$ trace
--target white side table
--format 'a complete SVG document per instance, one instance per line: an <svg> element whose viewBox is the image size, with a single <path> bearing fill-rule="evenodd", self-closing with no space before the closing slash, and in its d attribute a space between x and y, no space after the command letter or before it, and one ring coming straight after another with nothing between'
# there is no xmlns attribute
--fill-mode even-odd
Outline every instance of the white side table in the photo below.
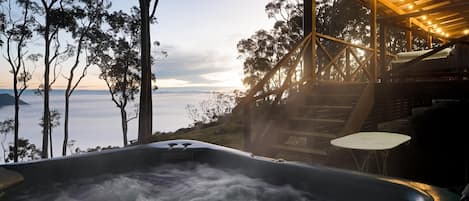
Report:
<svg viewBox="0 0 469 201"><path fill-rule="evenodd" d="M358 133L352 134L331 140L330 143L334 146L350 150L355 163L357 167L360 171L364 171L369 160L371 155L375 155L378 171L385 175L387 174L387 157L390 150L410 140L412 138L406 135L394 133L382 132L360 132ZM359 162L353 151L355 150L369 151L367 155L361 164ZM379 157L378 152L382 152L383 155L381 160L382 164L379 163Z"/></svg>

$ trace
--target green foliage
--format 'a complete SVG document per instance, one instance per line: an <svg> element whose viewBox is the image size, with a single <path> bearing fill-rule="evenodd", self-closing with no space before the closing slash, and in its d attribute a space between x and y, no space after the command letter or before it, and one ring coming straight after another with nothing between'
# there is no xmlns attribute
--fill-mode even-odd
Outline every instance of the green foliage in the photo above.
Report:
<svg viewBox="0 0 469 201"><path fill-rule="evenodd" d="M1 141L1 145L3 153L3 159L5 162L7 158L6 156L7 150L5 146L5 143L7 138L7 134L13 131L14 129L14 120L12 119L6 119L8 120L0 121L0 134L2 139Z"/></svg>
<svg viewBox="0 0 469 201"><path fill-rule="evenodd" d="M50 111L50 121L49 123L51 128L54 128L60 125L60 119L61 115L59 111L56 109L54 109ZM40 119L39 126L43 127L44 121L44 117L43 117Z"/></svg>
<svg viewBox="0 0 469 201"><path fill-rule="evenodd" d="M219 121L224 117L229 114L230 114L235 105L236 98L236 94L228 94L220 92L213 92L210 98L206 100L201 101L198 105L190 104L187 105L186 108L189 118L193 120L193 126L200 126L211 123Z"/></svg>
<svg viewBox="0 0 469 201"><path fill-rule="evenodd" d="M90 62L97 65L100 69L101 73L99 77L105 81L111 94L113 100L118 107L126 107L127 103L134 100L139 91L140 86L141 72L138 41L139 25L139 18L135 7L131 15L127 14L122 11L116 11L106 16L106 22L109 27L109 30L96 30L92 31L93 39L90 49L92 54Z"/></svg>
<svg viewBox="0 0 469 201"><path fill-rule="evenodd" d="M37 149L35 144L31 144L28 139L26 139L20 138L18 142L18 156L21 161L25 161L34 160L40 159L41 151L40 149ZM13 152L14 148L13 146L9 146L9 152L8 157L5 162L9 162L14 160L14 156Z"/></svg>
<svg viewBox="0 0 469 201"><path fill-rule="evenodd" d="M0 121L0 134L6 135L7 134L12 131L13 131L14 127L14 120L12 119L6 119L8 120Z"/></svg>
<svg viewBox="0 0 469 201"><path fill-rule="evenodd" d="M105 17L105 24L99 28L95 29L91 32L92 37L92 41L89 48L91 54L89 62L98 66L101 71L99 77L104 80L107 85L112 100L120 110L121 114L123 136L124 140L124 145L127 145L127 122L137 117L128 117L126 109L128 103L134 101L137 95L140 91L142 80L142 61L140 53L141 49L140 44L141 22L140 11L137 7L132 7L130 15L121 10L108 13ZM150 74L150 82L155 80L155 74Z"/></svg>
<svg viewBox="0 0 469 201"><path fill-rule="evenodd" d="M162 133L157 133L151 137L151 141L159 141L179 139L188 139L197 140L220 145L229 147L237 149L243 149L243 134L242 129L243 127L239 124L234 123L230 121L226 123L218 125L202 128L195 127L191 128L180 129L173 133L168 133L160 134Z"/></svg>
<svg viewBox="0 0 469 201"><path fill-rule="evenodd" d="M118 149L120 147L116 146L113 146L109 145L106 147L97 146L93 148L89 148L85 150L81 150L80 148L76 148L75 150L75 154L87 153L92 152L98 152L108 150L114 149Z"/></svg>

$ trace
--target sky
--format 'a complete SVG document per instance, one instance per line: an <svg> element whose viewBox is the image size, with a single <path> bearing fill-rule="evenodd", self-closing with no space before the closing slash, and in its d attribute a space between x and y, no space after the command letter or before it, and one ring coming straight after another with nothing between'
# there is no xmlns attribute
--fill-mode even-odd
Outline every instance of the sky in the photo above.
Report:
<svg viewBox="0 0 469 201"><path fill-rule="evenodd" d="M168 56L153 65L152 70L156 75L159 88L170 87L229 87L242 89L242 60L238 59L236 45L238 41L251 35L259 29L268 29L273 26L274 21L268 18L264 11L268 0L160 0L156 15L158 23L151 26L151 40L161 42L160 50L168 51ZM80 85L80 89L106 89L105 83L98 78L99 72L98 67L93 67ZM4 59L0 57L0 88L11 88L12 84L9 67ZM114 0L112 10L127 10L134 5L138 5L138 0ZM39 60L36 64L30 88L36 88L42 80L43 69ZM65 79L60 75L53 88L60 89L65 87ZM61 71L66 74L69 64L65 63ZM34 42L38 46L32 49L39 49L41 42ZM33 69L34 64L28 63L29 68ZM2 47L2 55L6 49Z"/></svg>

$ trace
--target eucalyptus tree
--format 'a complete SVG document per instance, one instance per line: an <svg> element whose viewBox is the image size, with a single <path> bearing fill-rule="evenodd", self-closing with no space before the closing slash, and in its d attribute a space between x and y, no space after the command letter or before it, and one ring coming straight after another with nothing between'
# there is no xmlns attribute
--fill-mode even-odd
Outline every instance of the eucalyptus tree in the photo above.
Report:
<svg viewBox="0 0 469 201"><path fill-rule="evenodd" d="M27 45L33 36L33 31L31 28L35 19L31 11L35 3L28 0L14 1L10 0L2 4L3 10L8 11L4 17L3 15L4 23L2 27L3 31L3 38L5 42L5 48L3 56L7 62L10 68L10 73L12 74L14 101L15 99L14 110L14 136L13 159L16 163L18 160L18 150L19 128L20 99L23 93L28 87L28 82L31 78L31 74L24 63L28 56ZM19 8L20 13L14 13L14 8Z"/></svg>
<svg viewBox="0 0 469 201"><path fill-rule="evenodd" d="M140 39L141 53L140 51L141 59L141 65L142 69L141 74L141 84L140 100L139 115L138 138L138 143L146 143L149 138L152 134L152 76L151 67L152 63L151 58L151 47L150 28L150 24L156 21L155 15L157 6L159 1L158 0L154 0L153 5L151 4L151 0L139 0L140 16L141 25ZM150 8L152 10L150 13Z"/></svg>
<svg viewBox="0 0 469 201"><path fill-rule="evenodd" d="M99 67L101 71L99 78L105 81L112 100L119 109L121 114L121 121L124 147L128 144L127 134L128 128L128 122L136 117L128 116L127 107L130 102L134 101L140 90L141 84L141 62L139 54L139 47L140 19L138 16L139 12L138 8L133 8L130 15L122 11L117 11L109 14L106 18L106 24L109 29L105 30L94 30L93 37L94 41L90 47L91 53L90 61ZM150 81L155 78L152 74Z"/></svg>
<svg viewBox="0 0 469 201"><path fill-rule="evenodd" d="M44 119L43 130L42 149L41 158L48 158L48 138L50 127L49 93L51 85L50 75L51 67L54 71L54 78L52 82L56 81L55 67L60 64L60 60L64 61L71 56L71 46L62 47L59 32L61 31L70 32L72 28L76 26L76 22L74 16L73 6L75 1L71 0L38 0L36 11L37 19L40 15L44 19L37 20L36 31L42 38L44 42L44 55L43 59L44 65L43 88L44 108L43 115Z"/></svg>
<svg viewBox="0 0 469 201"><path fill-rule="evenodd" d="M64 76L67 81L64 97L65 97L64 128L64 137L62 147L62 155L65 156L67 152L67 147L69 136L69 116L70 98L75 90L86 75L88 69L92 63L88 62L88 58L83 59L82 56L88 57L87 51L87 47L90 46L93 30L99 29L106 14L106 10L110 7L110 2L103 0L78 0L72 10L75 23L70 28L74 42L73 47L75 55L73 59L73 63L68 73L68 75Z"/></svg>

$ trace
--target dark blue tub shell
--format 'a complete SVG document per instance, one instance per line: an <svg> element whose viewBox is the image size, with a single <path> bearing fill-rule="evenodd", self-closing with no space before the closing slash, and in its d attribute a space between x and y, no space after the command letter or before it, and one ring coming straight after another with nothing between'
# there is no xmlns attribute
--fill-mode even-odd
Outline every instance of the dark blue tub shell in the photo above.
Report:
<svg viewBox="0 0 469 201"><path fill-rule="evenodd" d="M203 163L218 168L224 168L233 169L248 176L262 179L267 182L278 185L288 184L296 188L316 195L319 200L336 201L433 201L459 201L459 196L443 189L415 182L399 179L378 176L318 166L312 166L294 162L288 162L255 156L249 153L225 147L192 140L171 140L113 150L83 154L60 158L22 163L1 165L1 167L21 173L25 178L24 182L6 190L4 199L8 199L9 195L13 195L24 190L47 185L56 182L63 182L75 179L110 173L121 173L168 163L193 162ZM190 143L186 148L182 145L186 143ZM170 143L178 144L171 148Z"/></svg>

